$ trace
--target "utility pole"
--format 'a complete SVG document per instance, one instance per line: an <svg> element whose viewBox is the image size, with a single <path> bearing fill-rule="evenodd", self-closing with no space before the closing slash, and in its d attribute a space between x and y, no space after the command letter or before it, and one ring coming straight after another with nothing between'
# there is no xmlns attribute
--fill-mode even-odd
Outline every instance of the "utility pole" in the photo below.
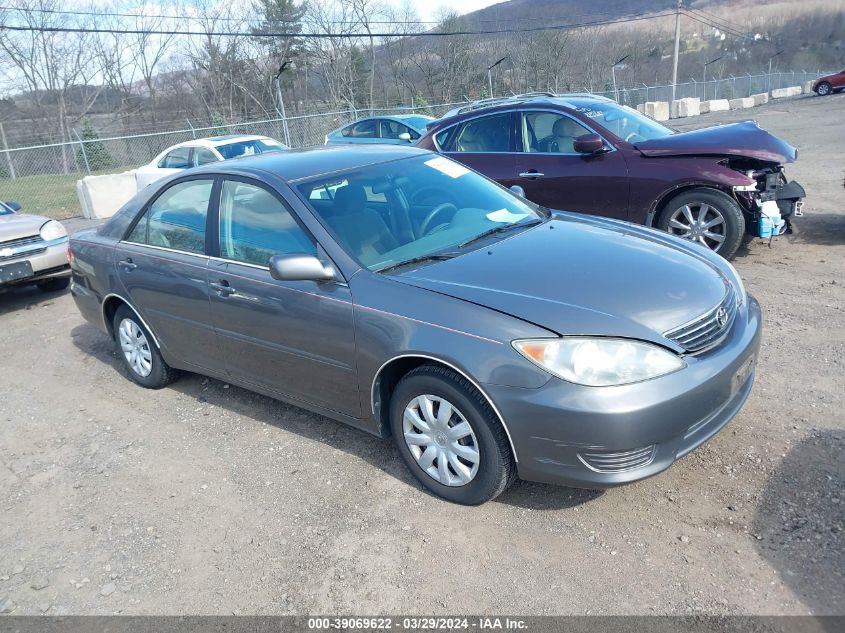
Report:
<svg viewBox="0 0 845 633"><path fill-rule="evenodd" d="M290 148L290 137L286 115L283 97L280 84L280 78L285 69L289 66L290 62L286 59L281 65L278 71L274 77L275 89L280 112L282 119L282 125L285 143Z"/></svg>
<svg viewBox="0 0 845 633"><path fill-rule="evenodd" d="M674 50L672 84L672 101L674 101L676 97L676 90L678 66L680 35L680 23L682 0L678 0L677 5Z"/></svg>
<svg viewBox="0 0 845 633"><path fill-rule="evenodd" d="M614 91L614 99L618 104L619 98L615 72L617 67L624 68L621 63L631 56L627 54L615 62L612 66L613 87Z"/></svg>
<svg viewBox="0 0 845 633"><path fill-rule="evenodd" d="M502 62L508 58L508 55L500 59L490 66L487 70L488 77L489 97L492 98L493 96L492 73L492 69L499 65Z"/></svg>

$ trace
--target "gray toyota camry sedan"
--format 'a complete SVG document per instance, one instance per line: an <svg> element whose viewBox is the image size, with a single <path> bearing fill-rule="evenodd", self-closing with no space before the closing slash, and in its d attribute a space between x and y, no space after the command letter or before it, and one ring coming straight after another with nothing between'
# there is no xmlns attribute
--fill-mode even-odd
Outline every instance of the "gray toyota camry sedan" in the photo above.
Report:
<svg viewBox="0 0 845 633"><path fill-rule="evenodd" d="M162 388L184 371L209 375L306 408L394 441L412 473L429 490L453 502L476 505L498 496L515 478L589 488L611 487L654 475L713 436L736 415L751 391L761 331L760 309L728 262L704 248L661 232L613 220L553 211L535 205L448 158L405 146L338 147L251 157L190 170L141 192L101 228L72 237L72 292L81 313L115 339L129 376L144 388Z"/></svg>

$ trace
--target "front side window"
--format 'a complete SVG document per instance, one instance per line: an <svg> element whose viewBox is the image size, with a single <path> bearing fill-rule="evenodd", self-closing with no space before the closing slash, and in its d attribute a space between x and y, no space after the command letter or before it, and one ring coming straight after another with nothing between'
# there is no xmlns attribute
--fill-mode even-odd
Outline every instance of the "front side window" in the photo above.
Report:
<svg viewBox="0 0 845 633"><path fill-rule="evenodd" d="M577 137L591 133L588 129L578 122L568 116L550 112L524 112L521 117L522 123L523 147L526 152L556 153L575 154L574 142Z"/></svg>
<svg viewBox="0 0 845 633"><path fill-rule="evenodd" d="M396 121L384 119L381 123L381 138L394 139L399 139L401 134L405 133L409 134L412 140L417 140L420 136L417 132L403 124Z"/></svg>
<svg viewBox="0 0 845 633"><path fill-rule="evenodd" d="M157 197L127 237L127 241L172 249L192 253L202 254L205 250L205 230L208 207L214 180L190 180L173 185Z"/></svg>
<svg viewBox="0 0 845 633"><path fill-rule="evenodd" d="M271 257L277 254L305 253L316 255L316 247L304 230L299 226L290 211L272 194L264 188L252 184L236 181L223 181L219 213L220 254L222 258L260 266L267 266Z"/></svg>
<svg viewBox="0 0 845 633"><path fill-rule="evenodd" d="M477 247L486 236L524 229L545 219L547 215L541 209L509 192L486 178L443 156L421 156L360 168L350 172L320 178L298 185L298 190L314 212L333 232L341 246L364 266L376 272L416 258L445 253L457 255ZM331 204L326 204L327 198L314 192L332 191Z"/></svg>
<svg viewBox="0 0 845 633"><path fill-rule="evenodd" d="M511 152L511 114L508 112L475 119L464 124L454 141L455 151L460 152Z"/></svg>
<svg viewBox="0 0 845 633"><path fill-rule="evenodd" d="M159 167L171 169L185 169L191 166L190 163L190 157L191 147L181 147L173 150L166 154L164 158L159 163Z"/></svg>

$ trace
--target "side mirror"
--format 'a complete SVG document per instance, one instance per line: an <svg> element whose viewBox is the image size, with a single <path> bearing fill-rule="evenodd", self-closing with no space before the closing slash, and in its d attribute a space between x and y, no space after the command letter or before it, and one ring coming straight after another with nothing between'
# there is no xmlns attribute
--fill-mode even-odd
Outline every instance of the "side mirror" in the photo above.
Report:
<svg viewBox="0 0 845 633"><path fill-rule="evenodd" d="M598 134L590 133L578 137L574 139L573 147L576 152L584 154L594 154L600 152L604 147L604 141Z"/></svg>
<svg viewBox="0 0 845 633"><path fill-rule="evenodd" d="M406 132L404 132L399 134L398 138L403 141L407 142L411 142L411 137L410 133Z"/></svg>
<svg viewBox="0 0 845 633"><path fill-rule="evenodd" d="M6 201L1 203L13 211L16 212L20 211L22 207L20 203L15 201Z"/></svg>
<svg viewBox="0 0 845 633"><path fill-rule="evenodd" d="M510 191L519 196L523 198L526 198L526 194L523 187L522 187L518 185L512 185L509 189L511 190Z"/></svg>
<svg viewBox="0 0 845 633"><path fill-rule="evenodd" d="M334 281L336 275L333 268L324 264L315 256L301 253L286 255L276 255L270 258L269 271L273 279L284 281L303 281L308 280L322 282Z"/></svg>

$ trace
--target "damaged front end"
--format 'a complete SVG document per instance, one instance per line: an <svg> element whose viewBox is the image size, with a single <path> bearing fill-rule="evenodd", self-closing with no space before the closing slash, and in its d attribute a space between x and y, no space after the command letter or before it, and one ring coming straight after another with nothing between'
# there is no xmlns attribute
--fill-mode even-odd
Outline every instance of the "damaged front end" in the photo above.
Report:
<svg viewBox="0 0 845 633"><path fill-rule="evenodd" d="M734 187L735 196L753 221L746 223L746 233L756 237L767 238L792 232L792 218L803 215L803 200L806 195L805 191L799 183L787 180L783 165L747 158L731 157L720 161L723 165L740 172L755 180L754 184Z"/></svg>

